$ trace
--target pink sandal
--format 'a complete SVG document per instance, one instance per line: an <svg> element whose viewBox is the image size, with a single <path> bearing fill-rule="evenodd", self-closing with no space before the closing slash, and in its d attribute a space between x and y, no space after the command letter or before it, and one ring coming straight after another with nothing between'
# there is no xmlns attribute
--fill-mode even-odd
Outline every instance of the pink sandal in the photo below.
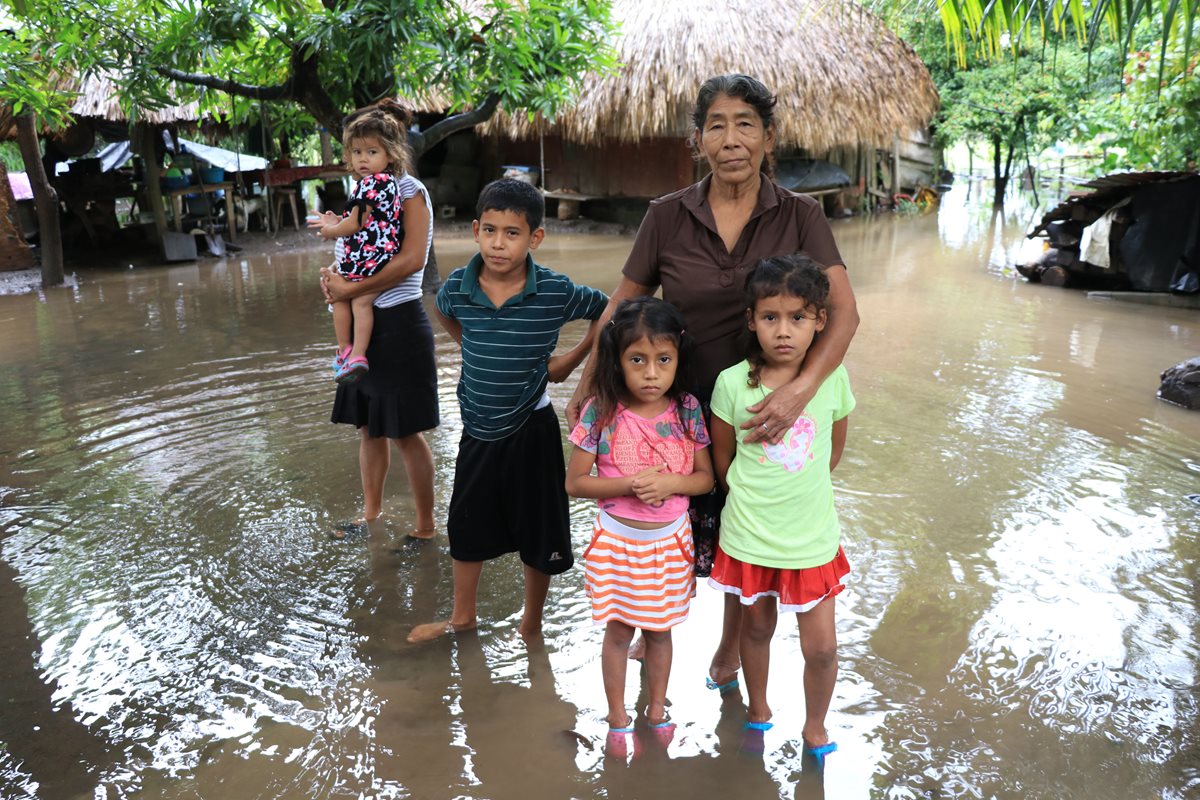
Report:
<svg viewBox="0 0 1200 800"><path fill-rule="evenodd" d="M369 365L366 357L360 357L351 358L344 362L341 368L337 373L335 377L336 381L341 384L355 383L369 371Z"/></svg>
<svg viewBox="0 0 1200 800"><path fill-rule="evenodd" d="M352 351L352 346L348 345L345 348L337 352L331 366L335 377L335 379Z"/></svg>

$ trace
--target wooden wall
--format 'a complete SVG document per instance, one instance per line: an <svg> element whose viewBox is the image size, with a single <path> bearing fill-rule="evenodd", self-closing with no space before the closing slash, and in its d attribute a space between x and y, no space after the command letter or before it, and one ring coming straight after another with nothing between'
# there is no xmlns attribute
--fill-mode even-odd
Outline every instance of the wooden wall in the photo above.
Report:
<svg viewBox="0 0 1200 800"><path fill-rule="evenodd" d="M546 136L540 154L538 139L510 141L506 140L487 140L485 150L485 176L488 181L500 176L502 165L525 165L537 168L543 156L546 170L541 183L547 191L571 190L585 196L617 198L654 198L687 186L696 180L696 164L682 140L653 139L632 143L607 142L601 146L583 146L566 142L557 136Z"/></svg>
<svg viewBox="0 0 1200 800"><path fill-rule="evenodd" d="M2 163L0 163L0 270L28 269L35 266L31 250L23 237L17 214L16 202L9 183L7 171Z"/></svg>

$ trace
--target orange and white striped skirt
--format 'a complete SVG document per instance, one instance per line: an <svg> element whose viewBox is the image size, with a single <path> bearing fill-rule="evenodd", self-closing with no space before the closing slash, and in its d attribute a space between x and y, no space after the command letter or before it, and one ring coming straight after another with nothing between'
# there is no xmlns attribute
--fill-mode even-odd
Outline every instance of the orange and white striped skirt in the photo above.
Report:
<svg viewBox="0 0 1200 800"><path fill-rule="evenodd" d="M677 519L660 528L643 530L624 525L602 510L595 520L592 540L584 554L586 591L591 601L593 621L600 624L615 620L637 628L655 631L667 630L687 619L691 598L695 596L694 553L690 521L686 512Z"/></svg>

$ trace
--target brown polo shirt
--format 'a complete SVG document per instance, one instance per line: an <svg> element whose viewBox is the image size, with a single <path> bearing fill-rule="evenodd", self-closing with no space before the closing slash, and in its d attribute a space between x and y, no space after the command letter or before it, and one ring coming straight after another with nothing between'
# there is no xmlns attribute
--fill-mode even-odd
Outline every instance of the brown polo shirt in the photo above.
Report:
<svg viewBox="0 0 1200 800"><path fill-rule="evenodd" d="M719 372L743 359L738 339L746 325L743 292L746 276L760 258L803 252L825 266L844 265L819 201L790 192L765 179L761 183L757 204L732 253L728 252L719 234L707 196L711 175L690 187L651 202L623 270L624 276L637 284L661 288L664 299L679 307L697 346L692 367L695 385L710 390Z"/></svg>

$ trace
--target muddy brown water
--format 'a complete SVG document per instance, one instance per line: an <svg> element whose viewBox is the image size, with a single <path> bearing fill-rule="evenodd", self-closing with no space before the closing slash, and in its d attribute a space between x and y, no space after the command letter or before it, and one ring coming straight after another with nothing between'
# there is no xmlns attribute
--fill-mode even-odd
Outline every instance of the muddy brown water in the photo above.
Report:
<svg viewBox="0 0 1200 800"><path fill-rule="evenodd" d="M1009 270L1026 218L981 210L956 190L935 216L838 221L834 230L850 269L864 319L847 361L859 402L836 483L853 583L837 602L842 669L828 724L841 747L822 776L807 768L797 747L803 712L796 630L782 619L773 654L770 696L777 722L758 755L742 746L742 705L703 689L706 661L720 624L720 597L701 585L691 619L676 632L670 703L678 731L667 748L642 735L627 760L604 758L598 629L591 627L579 568L553 584L544 647L528 647L514 634L521 600L519 564L510 556L485 569L479 633L415 648L403 640L410 627L449 610L450 580L446 543L405 540L412 511L398 461L388 488L389 526L365 541L330 542L326 529L355 512L358 492L353 431L328 424L330 328L314 286L322 252L121 271L82 271L74 288L0 299L0 698L0 796L7 798L517 798L722 796L748 798L1184 798L1200 796L1198 506L1185 497L1200 492L1200 416L1155 400L1158 372L1200 352L1197 312L1090 300L1080 292L1029 285ZM584 282L611 289L630 238L550 235L538 257ZM453 397L459 359L449 338L438 332L442 427L429 436L436 458L439 516L444 518L460 426ZM580 551L589 533L590 505L573 503L574 536ZM438 242L443 265L463 263L470 241ZM641 683L630 670L630 706Z"/></svg>

